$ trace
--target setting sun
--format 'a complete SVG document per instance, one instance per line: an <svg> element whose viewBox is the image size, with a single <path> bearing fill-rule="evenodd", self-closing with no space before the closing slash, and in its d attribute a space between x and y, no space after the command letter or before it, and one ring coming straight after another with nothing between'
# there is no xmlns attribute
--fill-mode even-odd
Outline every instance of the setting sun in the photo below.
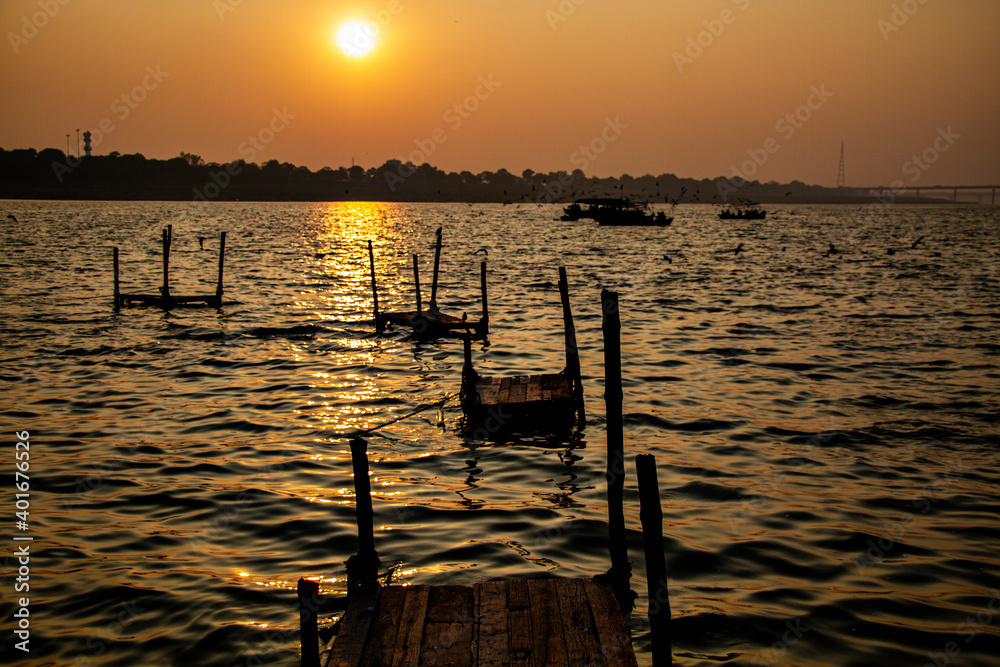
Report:
<svg viewBox="0 0 1000 667"><path fill-rule="evenodd" d="M338 29L336 35L336 43L343 53L354 58L362 57L370 53L376 45L376 38L378 31L378 27L370 22L359 20L354 20L343 24Z"/></svg>

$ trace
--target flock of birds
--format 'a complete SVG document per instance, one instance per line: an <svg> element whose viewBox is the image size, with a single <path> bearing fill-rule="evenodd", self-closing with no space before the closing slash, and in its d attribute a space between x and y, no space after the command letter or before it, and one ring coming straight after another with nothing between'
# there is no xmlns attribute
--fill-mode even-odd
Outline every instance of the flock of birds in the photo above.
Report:
<svg viewBox="0 0 1000 667"><path fill-rule="evenodd" d="M824 257L830 257L836 255L840 258L843 258L833 243L829 243L829 249L821 255ZM728 251L724 254L731 252L734 256L739 256L744 250L745 243L741 242L732 251ZM910 249L915 249L923 242L924 236L922 235L911 244ZM488 250L485 248L481 248L472 253L475 255L482 253L488 257ZM891 247L886 249L885 254L891 256L896 254L896 249ZM198 240L200 249L204 249L204 242L206 237L198 236ZM673 261L669 255L664 254L662 259L672 265ZM18 219L12 214L7 214L7 219L17 223ZM936 257L941 257L941 252L936 252L932 255ZM680 196L682 197L684 193L683 187ZM781 251L785 251L784 246Z"/></svg>

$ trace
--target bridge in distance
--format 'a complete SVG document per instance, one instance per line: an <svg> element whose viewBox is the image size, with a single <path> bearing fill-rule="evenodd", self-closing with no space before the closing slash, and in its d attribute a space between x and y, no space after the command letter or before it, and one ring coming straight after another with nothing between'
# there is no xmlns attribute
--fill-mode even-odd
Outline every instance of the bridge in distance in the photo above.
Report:
<svg viewBox="0 0 1000 667"><path fill-rule="evenodd" d="M990 204L996 204L996 192L1000 185L986 185L982 186L962 185L951 186L935 185L933 186L918 186L895 188L880 186L869 188L858 188L875 193L883 193L889 191L896 193L914 193L915 197L920 197L922 192L950 192L952 201L958 201L960 190L964 193L968 191L981 203L988 195Z"/></svg>

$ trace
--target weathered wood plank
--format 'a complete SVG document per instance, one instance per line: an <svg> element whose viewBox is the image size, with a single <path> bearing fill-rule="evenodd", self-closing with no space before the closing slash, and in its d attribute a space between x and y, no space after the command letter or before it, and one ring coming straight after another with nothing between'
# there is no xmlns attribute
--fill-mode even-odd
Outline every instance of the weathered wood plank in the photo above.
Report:
<svg viewBox="0 0 1000 667"><path fill-rule="evenodd" d="M562 620L568 665L592 665L597 666L603 664L597 635L585 589L583 579L557 579L553 582Z"/></svg>
<svg viewBox="0 0 1000 667"><path fill-rule="evenodd" d="M518 376L511 381L510 403L515 404L521 404L525 402L527 385L526 380L526 376Z"/></svg>
<svg viewBox="0 0 1000 667"><path fill-rule="evenodd" d="M418 664L430 587L429 585L408 586L400 621L400 628L396 641L391 665L405 667Z"/></svg>
<svg viewBox="0 0 1000 667"><path fill-rule="evenodd" d="M400 586L386 586L381 589L375 616L369 633L370 639L362 658L361 667L383 667L392 663L396 642L400 629L400 622L408 588Z"/></svg>
<svg viewBox="0 0 1000 667"><path fill-rule="evenodd" d="M470 667L474 664L472 649L474 625L473 621L474 601L472 589L467 586L446 585L432 587L430 591L420 654L420 665L447 665L455 667Z"/></svg>
<svg viewBox="0 0 1000 667"><path fill-rule="evenodd" d="M507 614L507 591L505 581L477 583L474 588L476 601L475 664L481 667L503 667L510 664L508 619Z"/></svg>
<svg viewBox="0 0 1000 667"><path fill-rule="evenodd" d="M501 388L499 393L500 403L507 404L505 403L510 403L511 381L511 377L504 377L501 381Z"/></svg>
<svg viewBox="0 0 1000 667"><path fill-rule="evenodd" d="M567 651L564 637L563 620L560 614L553 579L539 579L529 581L529 591L533 640L534 647L533 653L535 667L560 667L567 664Z"/></svg>
<svg viewBox="0 0 1000 667"><path fill-rule="evenodd" d="M590 603L602 656L608 665L620 665L624 667L631 667L637 664L631 644L629 631L625 624L615 596L610 587L599 583L592 579L584 582L587 598Z"/></svg>
<svg viewBox="0 0 1000 667"><path fill-rule="evenodd" d="M507 609L509 636L510 665L519 665L529 667L534 667L533 652L530 600L527 581L514 581L507 581Z"/></svg>
<svg viewBox="0 0 1000 667"><path fill-rule="evenodd" d="M377 588L367 592L359 593L353 597L342 619L338 634L327 661L327 667L357 667L360 663L369 634L379 597L381 591Z"/></svg>

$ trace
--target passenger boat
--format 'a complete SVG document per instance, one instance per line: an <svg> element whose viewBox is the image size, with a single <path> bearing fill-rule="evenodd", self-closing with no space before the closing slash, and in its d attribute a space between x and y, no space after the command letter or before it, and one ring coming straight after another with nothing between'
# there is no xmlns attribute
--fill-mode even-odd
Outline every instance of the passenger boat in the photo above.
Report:
<svg viewBox="0 0 1000 667"><path fill-rule="evenodd" d="M755 207L746 209L738 208L734 210L728 209L720 211L718 217L722 220L733 220L737 219L748 220L761 220L766 218L766 211L760 208Z"/></svg>

